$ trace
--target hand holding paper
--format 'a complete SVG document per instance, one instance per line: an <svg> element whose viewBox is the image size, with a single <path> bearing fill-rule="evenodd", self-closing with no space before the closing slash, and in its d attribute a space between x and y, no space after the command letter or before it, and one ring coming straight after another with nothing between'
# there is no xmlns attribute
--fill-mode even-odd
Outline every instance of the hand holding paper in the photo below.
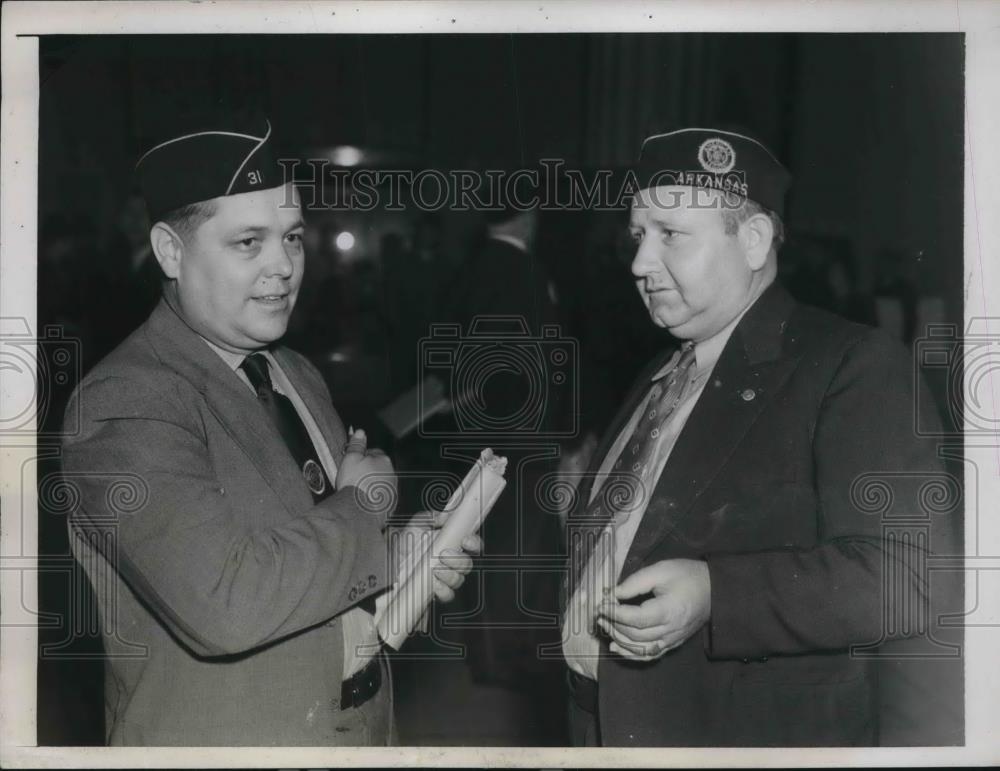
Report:
<svg viewBox="0 0 1000 771"><path fill-rule="evenodd" d="M339 466L335 484L338 491L351 486L357 487L359 493L363 498L364 509L379 513L383 518L391 515L397 499L397 482L392 462L384 452L376 448L368 449L366 433L361 429L356 430L352 428L349 433L344 454Z"/></svg>
<svg viewBox="0 0 1000 771"><path fill-rule="evenodd" d="M382 641L397 650L422 617L435 591L436 579L442 582L447 589L460 584L471 565L468 556L455 554L467 544L475 546L477 553L482 542L466 540L476 533L506 484L503 477L507 459L494 455L490 449L486 449L467 474L461 486L457 488L445 508L446 513L439 528L403 528L400 534L405 542L396 548L398 553L407 557L399 563L398 580L376 622Z"/></svg>
<svg viewBox="0 0 1000 771"><path fill-rule="evenodd" d="M458 549L446 548L438 555L440 565L433 569L433 594L439 601L448 602L454 599L454 591L460 587L472 566L471 555L478 555L482 549L482 539L476 534L469 534L463 538ZM423 553L453 513L445 510L444 512L420 512L413 516L407 525L392 535L391 540L396 550L393 564L403 566L412 558L414 550Z"/></svg>

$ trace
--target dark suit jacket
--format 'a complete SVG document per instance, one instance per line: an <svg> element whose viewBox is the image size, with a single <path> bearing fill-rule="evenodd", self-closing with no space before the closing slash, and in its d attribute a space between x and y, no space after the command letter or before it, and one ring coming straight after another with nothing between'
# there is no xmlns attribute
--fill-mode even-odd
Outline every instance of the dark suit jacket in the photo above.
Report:
<svg viewBox="0 0 1000 771"><path fill-rule="evenodd" d="M108 743L159 745L325 745L360 739L347 728L339 704L343 662L343 639L338 614L386 585L386 553L379 515L361 510L350 487L315 505L297 466L251 390L162 300L148 320L83 380L68 410L82 412L82 430L64 441L64 476L77 500L70 517L73 551L86 569L99 601L107 656L106 699ZM335 460L340 460L346 435L319 374L303 357L279 346L273 353L321 428Z"/></svg>
<svg viewBox="0 0 1000 771"><path fill-rule="evenodd" d="M849 655L849 646L882 641L884 610L899 612L899 593L918 599L927 597L926 575L920 569L923 551L893 549L885 527L928 533L930 550L953 553L957 499L950 513L928 515L917 503L925 484L941 484L945 477L933 444L915 437L913 367L909 352L880 332L798 304L778 285L769 288L742 319L729 340L660 477L623 568L622 578L661 559L682 558L707 559L711 581L711 620L703 631L652 663L635 663L606 653L599 666L599 719L603 743L610 745L869 745L879 741L879 668L872 659ZM642 375L595 455L595 469L649 387L649 376L666 362L666 352ZM885 584L892 575L900 583L887 594Z"/></svg>

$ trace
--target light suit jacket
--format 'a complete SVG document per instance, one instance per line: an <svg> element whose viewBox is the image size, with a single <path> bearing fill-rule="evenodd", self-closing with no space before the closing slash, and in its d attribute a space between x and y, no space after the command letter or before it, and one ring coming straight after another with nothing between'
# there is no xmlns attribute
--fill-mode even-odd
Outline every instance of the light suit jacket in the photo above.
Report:
<svg viewBox="0 0 1000 771"><path fill-rule="evenodd" d="M112 744L171 745L319 745L367 743L364 726L355 725L357 710L339 710L344 640L338 615L386 585L386 546L381 530L386 512L367 510L349 487L316 504L279 434L246 385L163 300L144 324L87 375L67 409L82 413L81 432L66 438L63 451L64 476L77 501L70 519L72 549L87 572L99 602L107 657L106 702L108 741ZM346 435L321 376L302 356L279 346L273 353L321 429L336 462L341 461Z"/></svg>

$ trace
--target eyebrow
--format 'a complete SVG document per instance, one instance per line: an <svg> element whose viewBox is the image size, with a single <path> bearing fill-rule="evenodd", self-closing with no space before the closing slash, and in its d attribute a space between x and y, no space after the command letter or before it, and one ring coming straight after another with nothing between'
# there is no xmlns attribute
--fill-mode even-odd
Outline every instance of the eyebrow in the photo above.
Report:
<svg viewBox="0 0 1000 771"><path fill-rule="evenodd" d="M245 227L235 229L233 233L246 233L263 234L272 231L269 226L260 225L256 226L250 225ZM296 229L305 227L305 223L304 219L300 217L288 227L282 231L286 234Z"/></svg>

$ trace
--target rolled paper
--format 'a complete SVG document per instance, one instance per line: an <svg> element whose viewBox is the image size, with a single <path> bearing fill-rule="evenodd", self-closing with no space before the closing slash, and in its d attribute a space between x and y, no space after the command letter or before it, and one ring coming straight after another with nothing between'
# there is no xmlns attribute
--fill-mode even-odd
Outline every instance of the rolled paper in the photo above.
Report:
<svg viewBox="0 0 1000 771"><path fill-rule="evenodd" d="M433 598L433 570L440 565L440 554L446 550L460 550L462 542L467 536L477 532L506 485L504 475L507 459L495 454L487 447L469 470L460 486L454 491L445 508L450 514L444 525L437 531L422 531L420 541L412 545L409 556L399 568L397 581L375 621L381 640L394 649L398 649L417 626ZM402 535L415 535L403 529Z"/></svg>

